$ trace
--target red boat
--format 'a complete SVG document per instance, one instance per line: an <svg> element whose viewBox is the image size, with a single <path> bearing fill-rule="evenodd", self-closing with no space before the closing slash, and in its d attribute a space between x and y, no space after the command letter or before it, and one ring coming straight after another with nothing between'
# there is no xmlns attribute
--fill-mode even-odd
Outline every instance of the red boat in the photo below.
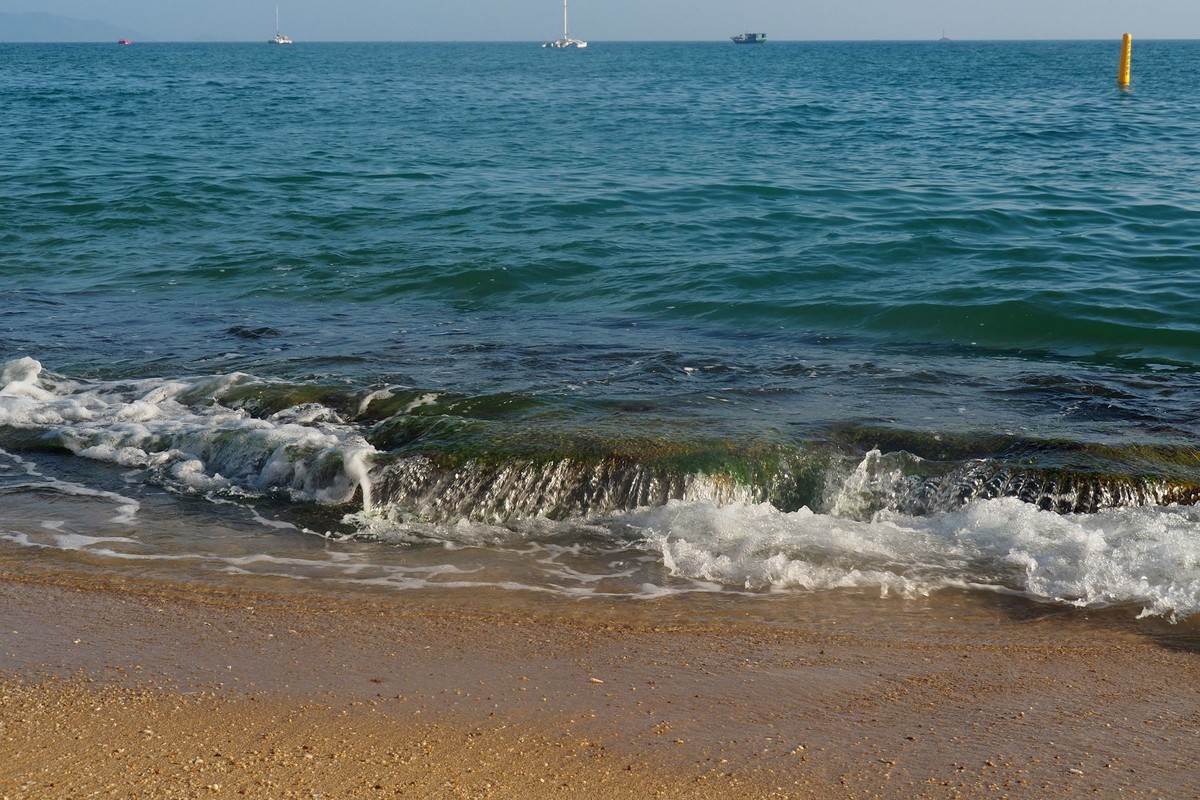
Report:
<svg viewBox="0 0 1200 800"><path fill-rule="evenodd" d="M131 45L132 43L133 42L129 39L120 39L117 43L121 45Z"/></svg>

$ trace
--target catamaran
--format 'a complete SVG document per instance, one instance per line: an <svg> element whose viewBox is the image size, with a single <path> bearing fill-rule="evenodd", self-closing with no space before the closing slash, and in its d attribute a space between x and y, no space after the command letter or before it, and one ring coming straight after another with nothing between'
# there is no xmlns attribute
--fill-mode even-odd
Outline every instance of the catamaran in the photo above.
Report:
<svg viewBox="0 0 1200 800"><path fill-rule="evenodd" d="M568 19L567 0L563 0L564 12L564 32L562 38L549 42L545 43L541 46L551 48L587 48L587 42L569 37L568 28Z"/></svg>
<svg viewBox="0 0 1200 800"><path fill-rule="evenodd" d="M280 32L279 19L279 4L276 3L275 11L276 19L276 32L273 39L268 40L268 43L283 45L289 45L293 43L291 39Z"/></svg>

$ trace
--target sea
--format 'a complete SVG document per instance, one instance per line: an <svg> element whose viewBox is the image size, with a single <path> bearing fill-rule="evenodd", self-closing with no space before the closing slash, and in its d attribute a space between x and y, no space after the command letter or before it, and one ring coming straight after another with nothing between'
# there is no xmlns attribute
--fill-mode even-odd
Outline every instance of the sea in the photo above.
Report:
<svg viewBox="0 0 1200 800"><path fill-rule="evenodd" d="M85 570L122 578L224 587L285 585L307 593L437 591L569 598L650 607L659 599L859 598L882 607L950 594L1064 612L1186 622L1200 607L1200 41L1134 41L1131 86L1116 86L1121 32L1112 41L592 43L586 50L549 50L532 43L0 44L0 560L11 570Z"/></svg>

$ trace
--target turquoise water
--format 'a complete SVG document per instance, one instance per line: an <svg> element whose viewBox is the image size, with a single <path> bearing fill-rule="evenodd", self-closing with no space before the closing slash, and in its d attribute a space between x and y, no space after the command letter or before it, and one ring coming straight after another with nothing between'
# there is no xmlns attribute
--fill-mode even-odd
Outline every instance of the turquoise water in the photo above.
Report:
<svg viewBox="0 0 1200 800"><path fill-rule="evenodd" d="M179 563L218 575L248 572L391 585L506 585L537 591L648 596L679 591L819 591L846 586L908 596L964 587L1090 607L1114 605L1184 616L1200 607L1200 460L1195 445L1200 400L1200 112L1193 101L1197 42L1137 42L1132 90L1115 87L1117 42L777 43L750 49L719 43L606 44L560 53L525 44L71 45L0 45L0 281L1 534L22 558L69 554L142 571Z"/></svg>

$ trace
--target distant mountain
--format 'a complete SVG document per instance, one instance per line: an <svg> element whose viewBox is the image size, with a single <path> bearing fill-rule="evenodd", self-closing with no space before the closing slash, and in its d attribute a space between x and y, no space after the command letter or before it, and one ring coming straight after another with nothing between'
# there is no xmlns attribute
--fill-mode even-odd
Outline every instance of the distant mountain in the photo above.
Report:
<svg viewBox="0 0 1200 800"><path fill-rule="evenodd" d="M142 38L138 32L127 28L121 28L100 20L82 20L36 12L19 13L0 13L0 42L80 42L115 41L121 38L137 39Z"/></svg>

